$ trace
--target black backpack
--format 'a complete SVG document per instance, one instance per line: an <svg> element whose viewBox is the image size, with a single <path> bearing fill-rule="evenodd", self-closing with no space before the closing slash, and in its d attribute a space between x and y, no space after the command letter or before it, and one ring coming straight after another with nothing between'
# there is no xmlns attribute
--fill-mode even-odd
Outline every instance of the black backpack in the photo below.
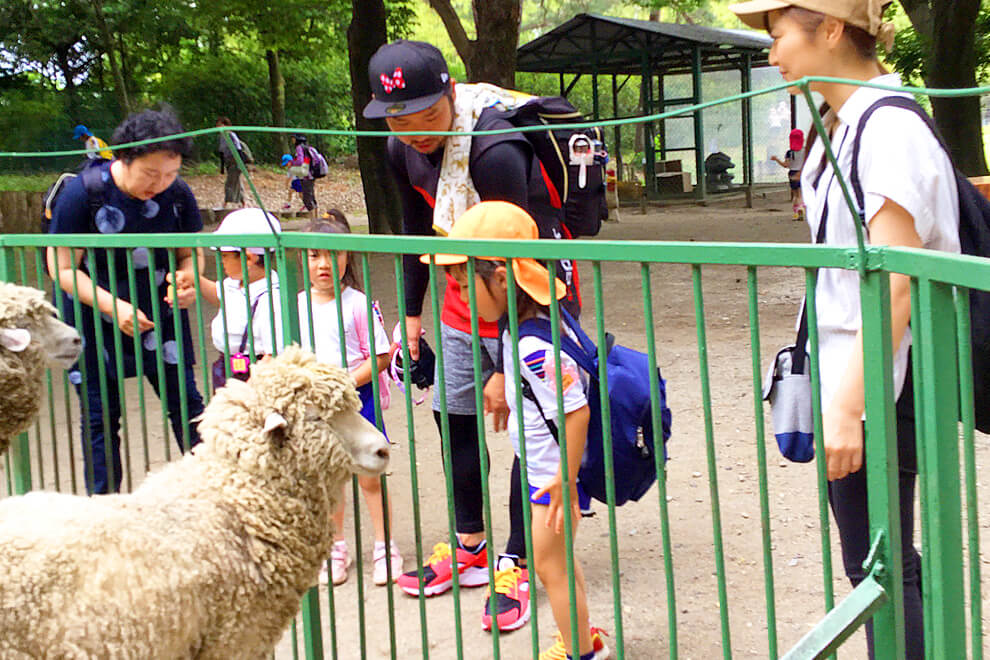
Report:
<svg viewBox="0 0 990 660"><path fill-rule="evenodd" d="M528 131L523 133L532 146L542 166L552 205L563 210L563 223L572 237L597 235L600 230L601 222L608 217L604 167L607 157L603 135L598 127L574 130L565 126L551 127L583 121L583 115L564 97L535 97L516 108L503 112L502 116L514 126L550 126L550 131ZM593 146L595 154L594 164L586 167L584 187L579 186L580 166L570 164L569 152L571 139L575 134L584 135Z"/></svg>
<svg viewBox="0 0 990 660"><path fill-rule="evenodd" d="M990 433L990 291L970 290L971 337L975 427L983 433ZM956 170L959 208L959 236L962 254L990 257L990 200L984 197L963 174ZM881 98L868 108L860 118L853 144L851 181L859 208L863 209L865 199L858 173L858 161L861 135L866 122L876 109L892 106L911 111L921 117L945 150L945 145L931 118L920 105L911 98L899 96Z"/></svg>
<svg viewBox="0 0 990 660"><path fill-rule="evenodd" d="M80 176L86 191L91 218L95 218L97 212L103 204L103 192L104 182L102 176L101 166L109 160L101 158L94 158L87 161L79 172L68 172L61 174L45 193L42 200L41 227L42 233L49 233L50 226L54 208L58 197L70 180Z"/></svg>

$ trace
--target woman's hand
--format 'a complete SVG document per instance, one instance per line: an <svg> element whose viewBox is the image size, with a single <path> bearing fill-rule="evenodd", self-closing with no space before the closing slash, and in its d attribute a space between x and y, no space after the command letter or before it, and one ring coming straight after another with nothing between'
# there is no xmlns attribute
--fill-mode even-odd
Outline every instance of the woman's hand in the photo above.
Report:
<svg viewBox="0 0 990 660"><path fill-rule="evenodd" d="M830 481L840 479L861 469L863 461L864 451L862 416L833 405L823 415L824 442L827 477Z"/></svg>
<svg viewBox="0 0 990 660"><path fill-rule="evenodd" d="M553 527L554 534L560 534L564 528L565 511L564 507L562 475L559 470L556 475L542 488L535 492L532 499L538 499L549 492L550 498L550 503L547 510L546 527ZM570 484L571 519L573 523L580 519L580 511L576 483L572 480Z"/></svg>
<svg viewBox="0 0 990 660"><path fill-rule="evenodd" d="M124 333L129 336L134 336L135 332L134 322L136 312L137 322L137 332L140 334L155 327L154 323L139 309L134 308L130 302L118 298L115 302L118 328Z"/></svg>

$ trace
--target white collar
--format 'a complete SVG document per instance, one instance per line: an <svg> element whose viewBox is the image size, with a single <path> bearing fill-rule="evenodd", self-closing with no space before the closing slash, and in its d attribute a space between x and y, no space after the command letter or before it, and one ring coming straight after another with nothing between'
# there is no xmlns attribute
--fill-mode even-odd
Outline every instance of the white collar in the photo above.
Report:
<svg viewBox="0 0 990 660"><path fill-rule="evenodd" d="M248 285L248 293L252 301L263 294L268 291L268 281L265 276ZM237 291L244 292L240 281L227 277L225 280L229 288ZM273 290L277 289L279 284L277 271L271 270L271 284Z"/></svg>
<svg viewBox="0 0 990 660"><path fill-rule="evenodd" d="M845 124L853 127L857 126L861 116L873 103L882 98L892 96L911 96L906 93L895 92L869 87L858 87L838 111L836 116ZM878 76L867 82L892 86L898 86L902 85L900 76L896 73L891 73Z"/></svg>

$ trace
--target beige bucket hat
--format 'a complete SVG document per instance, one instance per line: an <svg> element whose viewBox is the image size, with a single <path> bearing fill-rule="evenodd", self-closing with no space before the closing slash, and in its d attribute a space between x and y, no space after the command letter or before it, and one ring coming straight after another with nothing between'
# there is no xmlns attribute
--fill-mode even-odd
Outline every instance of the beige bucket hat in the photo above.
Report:
<svg viewBox="0 0 990 660"><path fill-rule="evenodd" d="M883 11L890 4L890 0L796 0L792 1L774 0L753 0L748 2L737 3L729 6L730 11L736 14L742 22L753 28L763 30L767 29L767 14L771 11L797 7L825 14L867 31L889 50L892 43L895 30L893 24L883 21Z"/></svg>

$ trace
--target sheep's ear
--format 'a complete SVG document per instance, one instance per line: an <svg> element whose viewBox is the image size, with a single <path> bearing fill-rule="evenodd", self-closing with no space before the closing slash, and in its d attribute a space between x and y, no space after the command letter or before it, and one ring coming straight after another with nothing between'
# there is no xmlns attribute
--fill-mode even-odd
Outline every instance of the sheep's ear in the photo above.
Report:
<svg viewBox="0 0 990 660"><path fill-rule="evenodd" d="M269 433L277 429L287 427L287 422L281 414L277 412L271 412L266 418L264 428L264 433Z"/></svg>
<svg viewBox="0 0 990 660"><path fill-rule="evenodd" d="M31 334L29 330L18 328L13 329L9 328L0 328L0 345L13 352L22 352L28 347L31 341Z"/></svg>
<svg viewBox="0 0 990 660"><path fill-rule="evenodd" d="M264 428L264 433L268 436L275 447L279 449L283 448L287 440L286 435L287 422L283 416L277 412L270 412L266 418Z"/></svg>

